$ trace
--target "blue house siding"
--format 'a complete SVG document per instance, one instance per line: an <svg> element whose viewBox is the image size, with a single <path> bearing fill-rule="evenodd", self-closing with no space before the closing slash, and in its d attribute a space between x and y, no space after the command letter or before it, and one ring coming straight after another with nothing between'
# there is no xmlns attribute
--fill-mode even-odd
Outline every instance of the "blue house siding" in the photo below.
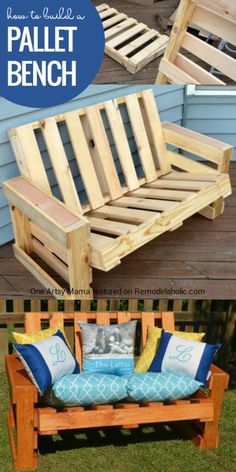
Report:
<svg viewBox="0 0 236 472"><path fill-rule="evenodd" d="M183 118L184 122L184 126L212 137L232 145L234 148L234 153L233 160L236 160L236 95L228 96L218 95L210 96L192 95L187 97L187 102L185 108L186 112Z"/></svg>
<svg viewBox="0 0 236 472"><path fill-rule="evenodd" d="M46 109L32 109L15 105L0 97L0 245L10 241L13 237L10 216L7 203L3 195L2 186L2 182L19 174L15 159L9 141L7 131L10 128L18 126L36 120L100 102L112 98L128 94L148 88L152 88L154 92L160 114L161 120L168 120L181 125L183 115L184 95L184 86L171 86L129 85L91 85L85 92L70 102L60 106ZM64 145L69 151L71 165L77 186L81 186L81 181L71 148L68 140L68 136L65 129L61 130ZM41 151L50 180L54 194L59 196L59 193L43 141L39 138ZM130 146L138 165L138 161L135 156L135 143L131 135L129 136ZM85 199L86 195L82 192L79 197ZM127 133L129 133L128 126L127 120ZM118 170L121 175L121 170L118 166ZM107 128L108 137L109 135L109 129Z"/></svg>

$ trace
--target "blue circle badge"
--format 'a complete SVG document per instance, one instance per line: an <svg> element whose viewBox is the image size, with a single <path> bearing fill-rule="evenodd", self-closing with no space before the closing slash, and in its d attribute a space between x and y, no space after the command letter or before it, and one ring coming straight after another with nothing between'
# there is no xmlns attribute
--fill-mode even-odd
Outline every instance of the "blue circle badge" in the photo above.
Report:
<svg viewBox="0 0 236 472"><path fill-rule="evenodd" d="M89 0L38 0L34 2L30 0L1 0L0 7L0 16L1 20L0 27L1 34L0 59L1 70L0 81L0 95L9 100L20 105L37 108L51 107L69 101L83 91L92 81L96 75L103 59L105 44L103 27L96 9Z"/></svg>

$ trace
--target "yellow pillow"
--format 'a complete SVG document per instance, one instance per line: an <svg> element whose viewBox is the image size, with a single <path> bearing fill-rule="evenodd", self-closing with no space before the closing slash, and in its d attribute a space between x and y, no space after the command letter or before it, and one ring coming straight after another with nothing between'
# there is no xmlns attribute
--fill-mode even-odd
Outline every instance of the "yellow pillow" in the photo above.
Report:
<svg viewBox="0 0 236 472"><path fill-rule="evenodd" d="M148 326L148 338L144 348L135 368L135 372L140 373L146 372L149 368L156 353L159 346L161 335L162 329L160 328ZM166 331L168 332L184 338L189 339L196 341L201 341L205 335L205 333L192 333L177 331Z"/></svg>
<svg viewBox="0 0 236 472"><path fill-rule="evenodd" d="M23 333L13 332L12 334L14 338L15 341L20 344L31 344L48 338L52 336L60 329L65 336L64 330L62 324L58 323L54 328L50 328L42 330L37 332L29 333Z"/></svg>

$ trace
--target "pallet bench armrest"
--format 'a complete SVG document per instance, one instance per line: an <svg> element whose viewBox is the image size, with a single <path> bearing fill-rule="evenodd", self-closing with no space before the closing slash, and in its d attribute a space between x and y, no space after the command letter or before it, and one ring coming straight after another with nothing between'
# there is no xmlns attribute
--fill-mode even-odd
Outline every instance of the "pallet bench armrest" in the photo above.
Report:
<svg viewBox="0 0 236 472"><path fill-rule="evenodd" d="M54 197L41 190L37 187L28 179L24 177L18 177L5 182L3 185L5 195L14 211L15 208L19 210L32 222L43 230L46 231L62 244L66 241L67 234L84 226L90 227L88 221L82 216L76 215L67 208L64 204Z"/></svg>
<svg viewBox="0 0 236 472"><path fill-rule="evenodd" d="M218 171L222 173L228 173L230 161L233 151L233 147L230 145L199 133L169 122L163 122L162 125L166 143L176 146L186 151L197 155L215 164Z"/></svg>
<svg viewBox="0 0 236 472"><path fill-rule="evenodd" d="M211 370L211 374L210 378L208 382L208 387L210 391L216 390L217 391L219 387L219 385L221 386L222 390L226 390L228 387L229 379L229 375L221 369L215 365L213 364L212 363L210 370Z"/></svg>
<svg viewBox="0 0 236 472"><path fill-rule="evenodd" d="M4 183L4 193L10 205L15 237L14 254L27 269L31 268L34 274L42 284L54 294L65 297L74 297L74 293L87 299L91 297L91 288L90 249L89 245L90 227L89 222L82 215L74 213L57 199L37 187L28 179L24 177L18 177ZM31 257L34 253L47 263L49 267L53 267L58 274L69 283L69 293L56 281Z"/></svg>
<svg viewBox="0 0 236 472"><path fill-rule="evenodd" d="M36 404L38 400L38 394L37 390L35 386L28 375L24 366L20 360L16 355L8 355L5 359L6 371L8 378L10 392L11 398L13 404L17 403L17 398L19 394L19 391L23 391L27 392L31 394Z"/></svg>

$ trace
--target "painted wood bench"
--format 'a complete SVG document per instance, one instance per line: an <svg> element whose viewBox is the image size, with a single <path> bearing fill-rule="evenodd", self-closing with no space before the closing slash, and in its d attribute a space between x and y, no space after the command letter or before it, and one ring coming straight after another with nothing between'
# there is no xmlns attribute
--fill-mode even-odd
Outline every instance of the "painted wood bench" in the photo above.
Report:
<svg viewBox="0 0 236 472"><path fill-rule="evenodd" d="M4 193L10 204L15 237L14 252L16 258L57 298L92 299L92 290L90 286L92 279L91 268L108 271L120 264L122 258L166 231L172 231L180 226L185 219L198 212L211 220L223 212L224 200L231 192L228 170L233 147L171 123L161 123L151 89L139 93L130 95L50 118L21 126L10 130L9 134L19 168L22 175L4 183ZM167 148L168 144L200 156L205 162L199 162ZM51 194L57 192L57 198Z"/></svg>
<svg viewBox="0 0 236 472"><path fill-rule="evenodd" d="M180 5L177 11L169 42L164 55L160 63L156 83L160 84L171 83L184 83L218 85L224 85L226 80L236 81L236 4L230 0L181 0ZM231 44L235 49L235 55L231 56L223 51L203 40L193 35L188 29L189 25L194 25L194 28L207 32ZM198 65L199 59L208 65L208 71ZM211 68L218 71L217 75L211 74ZM189 53L186 56L182 51Z"/></svg>
<svg viewBox="0 0 236 472"><path fill-rule="evenodd" d="M199 391L189 399L168 402L146 403L118 403L114 405L101 405L88 408L76 407L65 408L59 411L50 407L39 407L37 390L28 376L21 361L14 355L6 356L6 368L9 382L10 396L10 410L8 416L8 424L12 455L15 469L20 470L33 469L37 467L37 459L38 437L40 436L56 434L62 430L112 426L131 428L150 423L177 422L183 434L192 440L194 444L201 448L217 448L219 439L218 426L224 394L230 376L212 364L211 369L212 374L208 383L209 393ZM25 313L25 332L32 332L40 330L47 320L52 328L59 323L65 325L72 322L74 329L74 335L71 343L78 361L82 366L82 352L79 333L78 320L101 324L116 323L122 323L135 318L141 327L141 341L143 347L146 341L148 326L158 326L168 330L173 330L175 326L173 312L158 313L156 312L134 313L121 312L105 313L44 313Z"/></svg>

